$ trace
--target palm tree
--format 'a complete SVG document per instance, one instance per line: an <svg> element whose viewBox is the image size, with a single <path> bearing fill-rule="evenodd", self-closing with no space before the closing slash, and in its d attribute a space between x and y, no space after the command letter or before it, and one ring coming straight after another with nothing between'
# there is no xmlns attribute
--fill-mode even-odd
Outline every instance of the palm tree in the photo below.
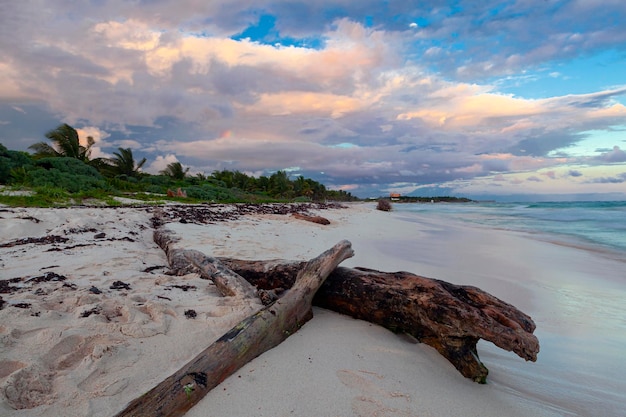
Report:
<svg viewBox="0 0 626 417"><path fill-rule="evenodd" d="M302 176L300 175L296 180L294 183L294 190L297 196L303 196L310 197L313 193L310 182Z"/></svg>
<svg viewBox="0 0 626 417"><path fill-rule="evenodd" d="M105 159L108 165L109 163L111 172L115 175L125 175L129 177L133 177L138 175L139 171L146 162L146 158L144 158L136 164L135 162L131 148L123 148L119 147L117 152L113 152L114 157Z"/></svg>
<svg viewBox="0 0 626 417"><path fill-rule="evenodd" d="M288 198L292 197L293 191L293 186L290 180L286 171L279 170L270 176L269 192L271 196L279 197Z"/></svg>
<svg viewBox="0 0 626 417"><path fill-rule="evenodd" d="M35 150L35 158L52 157L69 157L81 160L86 163L90 161L91 147L96 143L92 136L87 137L87 146L80 145L78 134L74 128L67 124L60 124L57 128L46 133L45 136L54 143L51 145L45 142L40 142L32 145L28 148Z"/></svg>
<svg viewBox="0 0 626 417"><path fill-rule="evenodd" d="M189 166L184 170L180 162L174 162L169 164L168 164L166 169L159 172L162 174L168 176L176 180L183 180L189 170Z"/></svg>

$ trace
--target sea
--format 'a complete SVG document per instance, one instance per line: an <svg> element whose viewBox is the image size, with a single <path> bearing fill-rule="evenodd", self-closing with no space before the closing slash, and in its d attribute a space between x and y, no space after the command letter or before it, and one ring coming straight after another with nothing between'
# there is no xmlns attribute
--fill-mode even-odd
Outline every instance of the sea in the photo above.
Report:
<svg viewBox="0 0 626 417"><path fill-rule="evenodd" d="M537 362L531 365L486 343L480 342L478 348L482 359L489 363L491 383L519 397L521 401L532 401L545 407L546 415L586 417L626 417L626 201L574 202L501 203L496 202L448 203L393 203L393 211L409 224L418 223L422 230L430 224L436 225L426 237L427 242L412 251L422 257L424 268L436 262L444 265L433 272L441 275L453 268L453 279L460 274L478 280L482 277L472 276L473 269L483 269L495 277L511 278L500 286L492 285L494 281L482 280L490 292L497 291L504 300L515 299L523 303L522 310L533 317L541 347Z"/></svg>
<svg viewBox="0 0 626 417"><path fill-rule="evenodd" d="M537 238L542 238L566 244L575 244L626 255L626 201L584 201L580 202L552 202L508 203L489 202L396 204L393 207L394 211L412 213L418 213L448 221L451 220L458 221L471 225L535 234Z"/></svg>

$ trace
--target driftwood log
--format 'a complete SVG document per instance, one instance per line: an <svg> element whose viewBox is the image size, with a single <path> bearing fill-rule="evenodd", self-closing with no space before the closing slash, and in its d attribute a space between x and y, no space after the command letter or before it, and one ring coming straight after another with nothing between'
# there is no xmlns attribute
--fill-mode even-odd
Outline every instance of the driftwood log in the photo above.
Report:
<svg viewBox="0 0 626 417"><path fill-rule="evenodd" d="M303 220L323 225L329 225L330 221L327 219L323 217L319 216L314 216L298 213L293 213L292 216L293 217L300 220Z"/></svg>
<svg viewBox="0 0 626 417"><path fill-rule="evenodd" d="M180 275L197 271L203 279L212 279L221 295L242 298L251 306L251 314L179 370L130 404L115 416L182 416L213 388L254 358L279 344L311 318L313 304L380 325L394 331L408 334L433 347L445 357L466 377L485 384L488 371L479 359L476 346L479 339L484 339L527 360L535 361L539 350L538 339L532 334L536 326L531 318L511 305L475 287L457 285L404 272L389 273L362 268L337 267L341 262L353 255L350 242L343 241L309 262L273 260L269 261L250 261L227 258L212 258L198 251L178 248L175 237L166 230L159 228L162 222L156 222L154 240L165 250L172 273Z"/></svg>
<svg viewBox="0 0 626 417"><path fill-rule="evenodd" d="M350 242L342 241L316 258L306 263L297 274L293 286L280 298L243 320L179 370L142 396L132 401L118 416L148 417L163 416L182 416L211 390L251 360L279 344L296 331L312 317L312 300L318 288L339 263L353 255ZM155 240L165 251L173 271L183 274L192 265L200 272L201 276L213 279L222 294L247 298L252 302L260 302L254 297L255 290L249 283L224 267L215 259L205 257L198 251L175 249L175 238L160 228L155 233Z"/></svg>
<svg viewBox="0 0 626 417"><path fill-rule="evenodd" d="M463 376L485 384L488 370L479 359L476 347L479 338L488 341L505 350L513 352L525 360L535 361L539 350L539 340L532 334L536 327L531 318L513 306L476 287L455 285L444 281L427 278L406 272L387 273L369 269L337 267L316 293L313 304L380 325L394 331L408 334L420 341L433 347L456 367ZM290 288L297 273L304 264L300 262L276 261L250 261L220 258L227 267L261 289Z"/></svg>

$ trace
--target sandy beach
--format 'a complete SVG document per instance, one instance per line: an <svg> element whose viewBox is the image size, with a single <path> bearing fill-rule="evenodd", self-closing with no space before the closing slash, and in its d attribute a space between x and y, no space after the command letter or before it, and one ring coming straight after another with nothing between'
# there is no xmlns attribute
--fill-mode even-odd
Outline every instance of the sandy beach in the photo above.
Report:
<svg viewBox="0 0 626 417"><path fill-rule="evenodd" d="M163 225L181 239L177 244L209 255L246 259L310 260L343 239L351 241L356 255L341 265L366 267L386 271L402 270L455 283L477 286L529 313L536 322L541 349L537 363L527 362L486 342L479 344L479 355L491 372L485 386L466 379L433 349L374 325L315 307L314 318L283 343L250 362L206 396L186 415L194 417L243 416L594 416L620 417L624 400L624 313L620 303L626 295L623 279L624 262L582 249L545 242L522 234L425 221L397 212L379 212L370 204L352 204L345 208L312 212L330 219L331 225L320 225L281 214L255 214L203 225L175 222ZM169 276L164 253L152 240L152 208L107 208L29 209L0 207L0 274L3 304L0 314L0 416L111 416L182 366L252 311L253 307L239 299L220 297L213 284L194 275Z"/></svg>

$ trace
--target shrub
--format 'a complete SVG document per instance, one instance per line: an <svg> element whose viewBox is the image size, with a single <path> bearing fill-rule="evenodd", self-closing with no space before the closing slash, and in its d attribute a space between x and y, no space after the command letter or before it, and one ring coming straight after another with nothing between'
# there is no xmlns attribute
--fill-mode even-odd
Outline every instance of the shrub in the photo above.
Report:
<svg viewBox="0 0 626 417"><path fill-rule="evenodd" d="M158 185L150 185L145 188L145 192L147 193L154 194L161 194L165 195L167 192L167 187L160 186Z"/></svg>
<svg viewBox="0 0 626 417"><path fill-rule="evenodd" d="M19 183L20 181L20 173L24 171L24 169L31 167L33 162L27 154L23 152L7 150L1 143L0 146L0 184Z"/></svg>
<svg viewBox="0 0 626 417"><path fill-rule="evenodd" d="M239 200L242 193L236 190L219 187L206 183L201 186L193 186L185 187L184 189L190 199L191 198L207 201L224 201Z"/></svg>
<svg viewBox="0 0 626 417"><path fill-rule="evenodd" d="M63 157L45 158L37 161L34 169L28 171L26 177L29 184L35 187L52 188L59 188L67 191L73 193L95 189L106 189L107 185L100 173L94 168L87 165L78 159Z"/></svg>
<svg viewBox="0 0 626 417"><path fill-rule="evenodd" d="M146 184L150 186L159 186L165 190L169 187L171 188L174 183L169 177L161 175L149 175L141 178L140 181L141 184Z"/></svg>

